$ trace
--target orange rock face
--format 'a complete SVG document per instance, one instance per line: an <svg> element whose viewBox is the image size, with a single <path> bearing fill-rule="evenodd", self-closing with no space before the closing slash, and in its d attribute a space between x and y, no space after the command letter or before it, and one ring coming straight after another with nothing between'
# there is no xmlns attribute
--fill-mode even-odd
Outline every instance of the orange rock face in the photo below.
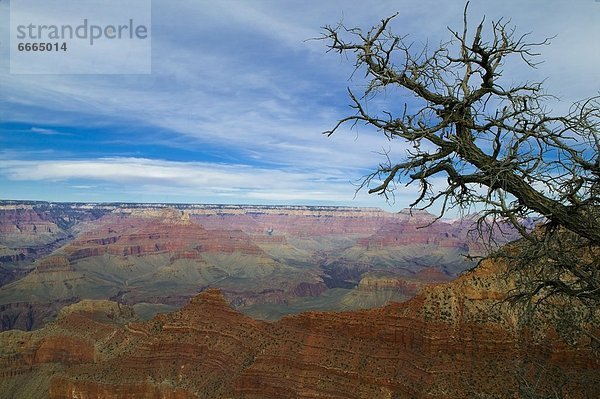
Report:
<svg viewBox="0 0 600 399"><path fill-rule="evenodd" d="M31 333L0 333L0 362L5 371L0 378L0 386L44 364L71 364L52 378L47 387L49 398L317 398L471 398L481 396L492 398L520 398L523 382L529 379L537 384L538 393L549 393L558 386L565 398L590 398L600 391L600 361L587 344L567 347L549 327L536 338L518 327L511 312L496 304L505 288L498 280L494 265L485 265L451 283L428 288L409 302L364 311L337 313L306 313L287 317L273 323L254 320L231 309L219 290L211 289L196 296L182 310L169 314L161 314L146 322L113 323L89 318L83 311L92 305L80 306L41 330Z"/></svg>
<svg viewBox="0 0 600 399"><path fill-rule="evenodd" d="M80 363L93 362L95 359L95 350L93 344L90 340L61 335L62 336L52 336L42 339L35 353L34 364L41 363L58 363L66 365L70 365Z"/></svg>
<svg viewBox="0 0 600 399"><path fill-rule="evenodd" d="M416 273L415 276L409 277L399 276L391 274L381 273L368 273L362 278L357 287L359 290L372 291L394 291L408 297L412 297L421 291L425 287L450 281L452 279L439 270L434 268L426 268Z"/></svg>

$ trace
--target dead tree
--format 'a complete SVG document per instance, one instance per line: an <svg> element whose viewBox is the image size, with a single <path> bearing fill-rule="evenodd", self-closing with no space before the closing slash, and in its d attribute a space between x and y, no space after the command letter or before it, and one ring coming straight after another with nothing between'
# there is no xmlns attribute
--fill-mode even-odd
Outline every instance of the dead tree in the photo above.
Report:
<svg viewBox="0 0 600 399"><path fill-rule="evenodd" d="M533 42L528 34L520 35L504 20L486 23L485 18L474 29L470 29L465 6L463 27L459 30L449 29L449 40L434 48L409 42L406 36L396 35L390 28L395 16L388 17L367 31L342 25L324 26L322 39L327 43L328 50L354 58L355 74L364 73L367 87L359 94L348 89L354 113L340 120L325 134L332 135L344 125L364 124L375 129L392 141L401 140L408 148L403 159L393 160L388 156L362 183L361 188L388 198L398 186L418 184L420 193L410 206L423 209L439 204L441 209L440 217L451 208L479 210L480 223L510 223L520 232L528 246L523 261L537 260L539 268L523 290L514 293L537 299L564 295L597 304L600 299L599 253L600 241L600 124L599 96L574 103L566 114L552 115L547 103L556 99L544 92L542 83L528 82L516 84L502 73L505 64L519 62L534 69L539 48L549 44L549 39ZM548 225L544 233L527 229L521 221L533 216L544 217ZM567 257L559 251L561 239L574 246ZM383 93L386 101L376 101Z"/></svg>

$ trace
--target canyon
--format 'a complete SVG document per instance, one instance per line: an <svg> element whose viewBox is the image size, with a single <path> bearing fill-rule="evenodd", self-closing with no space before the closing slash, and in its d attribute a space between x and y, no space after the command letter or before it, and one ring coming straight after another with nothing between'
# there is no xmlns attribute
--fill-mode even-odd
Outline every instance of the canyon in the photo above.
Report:
<svg viewBox="0 0 600 399"><path fill-rule="evenodd" d="M402 301L414 296L426 285L447 282L475 264L464 256L479 253L477 240L470 236L471 225L463 221L434 221L433 215L423 212L405 210L398 213L389 213L376 208L157 204L99 204L2 201L0 207L0 329L35 329L52 319L63 306L84 299L106 299L133 306L145 319L164 309L177 309L198 293L208 288L220 288L231 306L255 318L275 320L285 315L310 310L352 310L384 305L391 300Z"/></svg>
<svg viewBox="0 0 600 399"><path fill-rule="evenodd" d="M333 207L136 204L61 204L6 201L0 203L1 286L0 300L0 396L4 398L291 398L539 398L543 397L592 398L600 391L600 357L589 334L567 337L551 321L553 315L544 313L534 323L520 310L504 300L515 284L506 273L507 265L499 260L469 261L464 255L481 255L485 249L471 233L470 219L438 220L426 212L387 213L378 209ZM497 236L499 242L508 242L516 235Z"/></svg>

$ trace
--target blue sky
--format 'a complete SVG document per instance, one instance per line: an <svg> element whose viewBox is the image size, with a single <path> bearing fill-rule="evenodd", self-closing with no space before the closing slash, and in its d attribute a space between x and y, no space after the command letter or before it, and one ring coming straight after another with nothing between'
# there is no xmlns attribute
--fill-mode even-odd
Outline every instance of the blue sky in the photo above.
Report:
<svg viewBox="0 0 600 399"><path fill-rule="evenodd" d="M399 0L391 1L247 1L152 0L152 73L148 75L17 75L9 73L8 50L8 1L0 0L0 198L60 201L110 201L342 205L379 207L397 211L413 200L416 190L410 187L397 192L394 205L386 205L383 198L355 192L355 183L383 159L376 153L388 150L393 158L402 161L404 146L399 142L389 142L365 126L351 131L348 126L329 138L320 134L349 112L346 86L359 90L365 83L359 73L350 80L353 60L327 53L324 42L306 40L320 35L320 27L343 20L346 25L367 28L389 14L399 12L392 29L399 34L407 34L417 43L437 43L448 38L447 26L460 28L464 1ZM600 2L593 0L556 1L548 0L471 1L471 20L509 18L521 33L531 32L533 40L554 36L551 46L542 48L541 65L535 70L507 64L505 77L516 82L546 80L547 90L561 99L551 105L556 112L565 111L572 101L598 94L600 90Z"/></svg>

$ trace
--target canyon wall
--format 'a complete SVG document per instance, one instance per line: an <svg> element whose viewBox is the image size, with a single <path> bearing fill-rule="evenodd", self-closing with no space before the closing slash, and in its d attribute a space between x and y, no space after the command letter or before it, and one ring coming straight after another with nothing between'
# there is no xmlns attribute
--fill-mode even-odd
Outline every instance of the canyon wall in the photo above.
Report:
<svg viewBox="0 0 600 399"><path fill-rule="evenodd" d="M567 398L591 398L600 391L600 361L588 342L582 341L576 346L567 346L548 325L535 338L518 323L519 316L509 308L497 306L510 283L499 279L503 266L486 261L478 269L450 283L427 288L408 302L390 304L381 308L350 312L311 312L286 317L276 322L256 321L233 310L219 290L210 289L196 296L181 310L168 314L161 314L146 322L135 321L125 306L105 302L94 308L94 302L67 308L56 321L35 332L7 332L0 334L2 374L0 378L0 388L20 396L14 385L28 375L32 384L40 383L49 398L88 398L105 397L126 398L390 398L521 398L526 381L536 385L536 394L549 396L557 389ZM114 318L100 317L101 312L112 313ZM53 369L52 378L43 373Z"/></svg>
<svg viewBox="0 0 600 399"><path fill-rule="evenodd" d="M61 306L82 299L110 299L126 304L181 306L197 293L210 287L220 288L231 305L256 317L272 319L309 309L326 310L358 309L381 305L392 299L400 300L413 296L425 286L454 278L474 264L463 257L476 246L468 235L469 224L464 221L441 220L432 224L436 217L426 212L409 212L389 213L376 208L159 204L64 204L0 201L0 316L2 329L21 328L27 329L38 328L54 316Z"/></svg>

